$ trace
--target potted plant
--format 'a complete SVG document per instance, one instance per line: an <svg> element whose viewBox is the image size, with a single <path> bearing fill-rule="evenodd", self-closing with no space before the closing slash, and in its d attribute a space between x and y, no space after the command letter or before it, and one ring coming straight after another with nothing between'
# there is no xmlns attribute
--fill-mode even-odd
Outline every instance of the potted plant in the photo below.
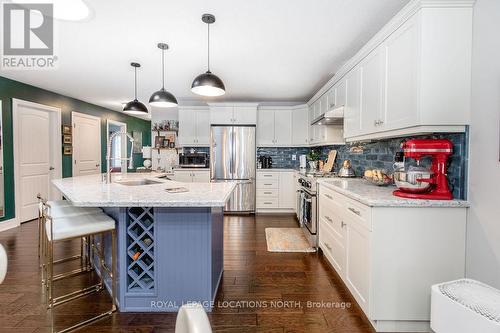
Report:
<svg viewBox="0 0 500 333"><path fill-rule="evenodd" d="M320 158L320 153L313 149L307 154L307 158L309 161L309 165L312 170L317 170L318 166L318 161Z"/></svg>

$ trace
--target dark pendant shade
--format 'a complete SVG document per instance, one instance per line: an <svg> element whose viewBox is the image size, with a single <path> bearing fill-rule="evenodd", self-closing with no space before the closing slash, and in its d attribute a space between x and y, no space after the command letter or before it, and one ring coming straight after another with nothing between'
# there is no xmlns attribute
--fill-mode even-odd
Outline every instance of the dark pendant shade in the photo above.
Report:
<svg viewBox="0 0 500 333"><path fill-rule="evenodd" d="M209 71L205 73L201 74L195 78L192 84L191 91L199 95L206 96L221 96L225 94L225 87L223 81L217 76Z"/></svg>
<svg viewBox="0 0 500 333"><path fill-rule="evenodd" d="M136 99L133 99L135 100L129 102L124 106L123 111L123 112L131 114L135 114L140 115L149 113L148 112L148 110L146 106L142 103Z"/></svg>
<svg viewBox="0 0 500 333"><path fill-rule="evenodd" d="M174 95L163 88L159 90L152 94L149 100L149 104L156 107L175 107L179 104L178 103Z"/></svg>

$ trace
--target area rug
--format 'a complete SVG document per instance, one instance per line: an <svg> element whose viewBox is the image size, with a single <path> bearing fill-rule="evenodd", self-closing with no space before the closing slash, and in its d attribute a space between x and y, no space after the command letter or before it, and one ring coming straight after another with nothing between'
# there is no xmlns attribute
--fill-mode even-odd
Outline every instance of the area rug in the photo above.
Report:
<svg viewBox="0 0 500 333"><path fill-rule="evenodd" d="M310 246L301 228L266 228L265 231L266 234L267 248L269 252L315 252L314 248Z"/></svg>

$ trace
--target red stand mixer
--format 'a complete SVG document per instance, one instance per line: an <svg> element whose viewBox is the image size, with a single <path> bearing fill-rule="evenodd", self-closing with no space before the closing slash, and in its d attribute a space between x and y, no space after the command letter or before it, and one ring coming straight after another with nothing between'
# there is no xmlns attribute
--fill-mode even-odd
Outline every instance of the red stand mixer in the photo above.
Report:
<svg viewBox="0 0 500 333"><path fill-rule="evenodd" d="M453 150L453 145L451 141L444 139L412 139L401 144L405 158L410 158L415 159L418 164L422 157L431 156L432 160L430 170L417 167L412 170L397 170L394 174L394 180L396 185L399 189L392 193L396 196L414 199L447 200L451 200L453 197L448 185L447 170L447 161Z"/></svg>

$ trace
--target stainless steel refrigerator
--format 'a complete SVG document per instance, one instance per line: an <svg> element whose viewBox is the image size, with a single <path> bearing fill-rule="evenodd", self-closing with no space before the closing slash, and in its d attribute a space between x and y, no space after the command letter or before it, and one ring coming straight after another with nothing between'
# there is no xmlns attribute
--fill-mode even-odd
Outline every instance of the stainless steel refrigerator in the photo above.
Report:
<svg viewBox="0 0 500 333"><path fill-rule="evenodd" d="M222 182L235 181L237 185L225 207L225 212L244 213L250 213L255 212L255 190L256 160L256 130L255 126L234 126L212 125L211 130L210 163L211 182Z"/></svg>

